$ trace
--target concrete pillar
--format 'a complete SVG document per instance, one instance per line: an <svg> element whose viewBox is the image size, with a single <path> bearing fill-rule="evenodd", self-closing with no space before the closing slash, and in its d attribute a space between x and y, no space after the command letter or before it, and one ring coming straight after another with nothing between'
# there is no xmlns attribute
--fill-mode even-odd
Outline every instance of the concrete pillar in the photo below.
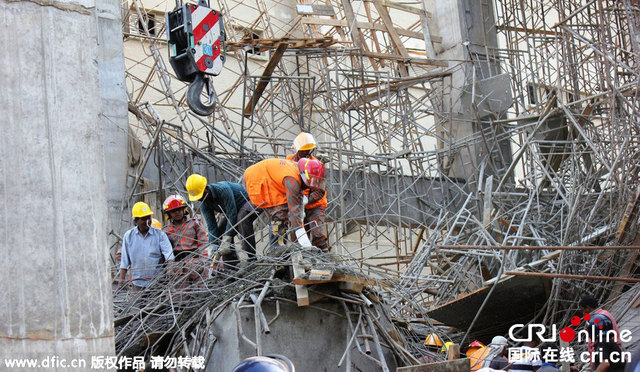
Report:
<svg viewBox="0 0 640 372"><path fill-rule="evenodd" d="M455 70L452 77L451 101L444 99L444 112L452 111L452 120L451 127L444 128L441 134L452 144L459 144L462 140L478 133L482 126L481 121L503 118L512 101L509 76L500 70L499 61L494 58L494 50L498 45L492 1L460 0L423 0L425 9L435 14L429 21L431 33L443 36L443 43L434 45L437 57L446 60L451 60L450 65L461 63L461 68ZM485 175L498 174L511 162L511 151L508 140L496 141L489 135L487 147L481 141L456 149L449 160L449 176L467 180L475 175L482 162L485 161ZM500 133L502 128L495 126L494 130ZM440 147L447 148L448 144L443 143Z"/></svg>
<svg viewBox="0 0 640 372"><path fill-rule="evenodd" d="M125 77L124 50L122 31L121 3L116 0L96 0L98 29L98 63L100 94L102 101L100 120L104 135L105 167L107 191L108 224L107 233L112 230L118 234L122 234L128 228L130 224L123 224L123 216L121 212L123 198L126 193L126 186L128 167L128 127L129 129ZM130 220L130 209L124 208L124 220ZM113 236L109 236L109 247L117 239Z"/></svg>
<svg viewBox="0 0 640 372"><path fill-rule="evenodd" d="M0 115L3 133L0 137L0 240L2 259L0 302L0 348L3 358L34 358L49 370L72 370L85 371L91 368L92 356L114 356L114 333L107 251L107 208L103 122L101 118L103 88L100 84L98 30L103 8L93 0L13 1L0 0L0 45L4 46L0 58ZM63 359L67 366L75 359L76 368L63 368Z"/></svg>

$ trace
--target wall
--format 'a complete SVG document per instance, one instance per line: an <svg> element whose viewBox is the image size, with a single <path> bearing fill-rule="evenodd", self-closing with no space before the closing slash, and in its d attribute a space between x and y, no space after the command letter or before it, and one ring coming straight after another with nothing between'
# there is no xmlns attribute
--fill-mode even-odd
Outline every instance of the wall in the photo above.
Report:
<svg viewBox="0 0 640 372"><path fill-rule="evenodd" d="M0 75L0 106L3 134L0 138L0 243L3 261L0 277L4 284L0 296L0 349L5 357L31 357L44 361L46 357L56 356L59 362L71 363L71 359L80 358L85 364L74 370L88 370L91 366L91 356L105 356L114 354L112 303L107 251L107 197L102 110L102 94L109 90L110 77L100 82L99 57L100 53L99 24L118 21L119 13L109 13L109 4L90 0L38 2L0 0L0 44L5 49L0 56L0 69L6 73Z"/></svg>

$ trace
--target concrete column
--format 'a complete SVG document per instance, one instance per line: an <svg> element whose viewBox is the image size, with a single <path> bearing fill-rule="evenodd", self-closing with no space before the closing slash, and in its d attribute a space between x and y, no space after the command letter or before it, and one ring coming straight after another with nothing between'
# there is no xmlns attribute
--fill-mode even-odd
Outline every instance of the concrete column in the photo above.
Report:
<svg viewBox="0 0 640 372"><path fill-rule="evenodd" d="M493 58L494 50L497 46L497 36L492 2L471 0L423 0L425 9L435 14L429 21L431 32L443 36L443 43L434 45L437 58L453 61L449 65L460 63L461 68L455 70L452 77L451 105L447 99L443 102L445 111L452 110L452 120L451 127L444 128L441 134L454 145L479 132L482 126L480 122L491 118L496 119L504 117L512 101L509 76L501 71L497 60ZM457 149L449 160L450 169L449 176L468 180L475 175L482 162L487 160L485 175L497 174L511 162L511 152L508 140L496 142L489 135L487 147L480 141ZM500 132L500 128L496 126L495 131ZM441 144L446 149L447 144Z"/></svg>
<svg viewBox="0 0 640 372"><path fill-rule="evenodd" d="M2 257L0 304L0 347L2 358L34 358L49 370L72 370L85 371L91 368L92 356L114 355L114 333L107 251L107 209L103 122L101 118L102 103L98 64L99 46L97 5L94 0L12 1L0 0L0 45L4 46L0 58L0 115L3 133L0 137L0 242ZM63 368L62 361L68 365L75 358L76 368Z"/></svg>
<svg viewBox="0 0 640 372"><path fill-rule="evenodd" d="M130 225L124 224L121 212L123 198L126 193L126 180L128 169L128 116L125 80L124 47L123 43L121 5L120 1L114 0L96 0L98 29L98 63L100 94L102 101L100 121L104 136L105 168L107 187L107 203L109 219L107 233L112 230L121 235ZM126 207L124 211L125 220L130 220L130 210ZM109 236L109 247L115 240L115 236Z"/></svg>

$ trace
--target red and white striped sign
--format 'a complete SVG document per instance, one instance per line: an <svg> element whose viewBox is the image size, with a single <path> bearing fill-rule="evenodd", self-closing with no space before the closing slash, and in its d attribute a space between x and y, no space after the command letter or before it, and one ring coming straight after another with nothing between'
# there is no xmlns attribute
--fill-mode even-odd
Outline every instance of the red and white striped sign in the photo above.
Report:
<svg viewBox="0 0 640 372"><path fill-rule="evenodd" d="M204 6L190 4L193 37L194 37L195 60L200 70L206 74L217 75L221 72L223 65L223 61L221 57L222 52L221 48L223 47L221 40L222 30L222 23L218 12Z"/></svg>

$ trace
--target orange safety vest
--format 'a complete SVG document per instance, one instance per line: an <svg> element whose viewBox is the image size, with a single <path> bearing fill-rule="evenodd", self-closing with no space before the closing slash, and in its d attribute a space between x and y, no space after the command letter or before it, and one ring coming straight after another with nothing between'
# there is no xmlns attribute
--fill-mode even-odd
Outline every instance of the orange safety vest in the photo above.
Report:
<svg viewBox="0 0 640 372"><path fill-rule="evenodd" d="M325 192L322 198L314 202L310 203L306 205L305 209L310 209L318 207L326 208L328 207L327 194L326 189ZM291 154L286 156L287 160L291 160L292 161L296 154ZM310 189L306 189L303 191L305 196L309 197ZM309 159L316 159L315 157L311 155Z"/></svg>
<svg viewBox="0 0 640 372"><path fill-rule="evenodd" d="M286 190L284 183L284 177L292 177L302 184L297 163L288 160L274 158L261 161L247 168L244 173L245 183L247 192L252 203L260 208L268 208L287 203Z"/></svg>

